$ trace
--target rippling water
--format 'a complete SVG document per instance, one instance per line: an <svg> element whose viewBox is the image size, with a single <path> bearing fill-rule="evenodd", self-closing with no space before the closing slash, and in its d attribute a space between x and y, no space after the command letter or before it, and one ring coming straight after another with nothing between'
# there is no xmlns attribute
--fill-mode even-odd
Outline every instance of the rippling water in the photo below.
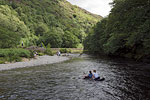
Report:
<svg viewBox="0 0 150 100"><path fill-rule="evenodd" d="M17 69L5 71L0 71L0 100L150 100L150 66L145 64L129 62L130 61L113 60L103 59L99 59L91 57L82 57L78 58L74 58L71 60L61 63L48 65ZM96 69L101 77L105 77L104 81L99 82L91 80L84 80L81 78L85 75L83 73L87 72L94 69Z"/></svg>

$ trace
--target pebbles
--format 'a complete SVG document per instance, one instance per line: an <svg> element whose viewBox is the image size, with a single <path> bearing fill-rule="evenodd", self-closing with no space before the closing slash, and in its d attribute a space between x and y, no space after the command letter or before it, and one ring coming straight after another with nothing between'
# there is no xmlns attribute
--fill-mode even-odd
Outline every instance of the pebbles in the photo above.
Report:
<svg viewBox="0 0 150 100"><path fill-rule="evenodd" d="M45 56L39 56L35 59L31 59L30 61L19 62L7 64L0 64L0 70L6 70L18 68L27 67L35 66L47 64L51 64L60 62L70 59L68 57L56 56L57 55L53 56L43 55Z"/></svg>

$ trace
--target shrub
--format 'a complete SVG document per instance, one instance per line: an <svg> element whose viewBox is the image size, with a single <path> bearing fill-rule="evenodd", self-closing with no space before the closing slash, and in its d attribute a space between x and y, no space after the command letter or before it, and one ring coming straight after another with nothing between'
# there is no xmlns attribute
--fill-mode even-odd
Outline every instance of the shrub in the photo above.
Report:
<svg viewBox="0 0 150 100"><path fill-rule="evenodd" d="M34 58L34 51L32 50L30 50L30 57L33 58Z"/></svg>
<svg viewBox="0 0 150 100"><path fill-rule="evenodd" d="M14 55L12 56L7 58L7 61L11 62L16 61L14 62L18 62L22 60L21 57Z"/></svg>
<svg viewBox="0 0 150 100"><path fill-rule="evenodd" d="M32 53L29 51L21 48L17 49L13 49L11 48L9 49L0 49L0 57L1 57L6 60L3 60L5 61L0 60L0 63L4 63L6 61L12 62L13 61L18 61L16 62L21 61L21 57L25 57L26 58L32 57Z"/></svg>
<svg viewBox="0 0 150 100"><path fill-rule="evenodd" d="M61 48L60 51L62 53L71 53L72 52L71 49L63 48Z"/></svg>
<svg viewBox="0 0 150 100"><path fill-rule="evenodd" d="M27 58L31 57L31 52L29 50L21 49L13 49L15 55L16 52L19 57L23 57Z"/></svg>
<svg viewBox="0 0 150 100"><path fill-rule="evenodd" d="M48 55L53 56L54 55L50 47L50 44L48 44L46 49L44 53Z"/></svg>
<svg viewBox="0 0 150 100"><path fill-rule="evenodd" d="M45 54L43 53L38 53L39 56L43 56Z"/></svg>
<svg viewBox="0 0 150 100"><path fill-rule="evenodd" d="M65 48L61 48L60 51L62 53L67 53L67 49Z"/></svg>
<svg viewBox="0 0 150 100"><path fill-rule="evenodd" d="M1 64L5 63L5 59L1 57L0 58L0 64Z"/></svg>
<svg viewBox="0 0 150 100"><path fill-rule="evenodd" d="M67 53L71 53L73 51L71 49L67 49Z"/></svg>

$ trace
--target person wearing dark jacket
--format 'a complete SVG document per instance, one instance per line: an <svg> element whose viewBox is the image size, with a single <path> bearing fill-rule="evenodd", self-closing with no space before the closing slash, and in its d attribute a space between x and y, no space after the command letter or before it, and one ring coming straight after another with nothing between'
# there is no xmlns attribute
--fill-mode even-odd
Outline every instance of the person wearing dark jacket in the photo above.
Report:
<svg viewBox="0 0 150 100"><path fill-rule="evenodd" d="M85 79L92 78L93 77L92 70L91 72L90 70L88 75L83 78Z"/></svg>

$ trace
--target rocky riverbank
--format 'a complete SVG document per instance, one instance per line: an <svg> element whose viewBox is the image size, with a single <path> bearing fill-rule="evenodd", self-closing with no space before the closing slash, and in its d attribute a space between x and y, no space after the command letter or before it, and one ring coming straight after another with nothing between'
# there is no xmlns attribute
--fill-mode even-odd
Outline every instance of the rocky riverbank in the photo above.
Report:
<svg viewBox="0 0 150 100"><path fill-rule="evenodd" d="M61 62L66 60L70 60L69 59L68 57L60 56L55 56L57 55L53 56L43 55L45 56L39 56L34 59L29 60L21 62L17 62L8 64L0 64L0 70L6 70L18 68L27 67L35 66L47 64L51 64Z"/></svg>

